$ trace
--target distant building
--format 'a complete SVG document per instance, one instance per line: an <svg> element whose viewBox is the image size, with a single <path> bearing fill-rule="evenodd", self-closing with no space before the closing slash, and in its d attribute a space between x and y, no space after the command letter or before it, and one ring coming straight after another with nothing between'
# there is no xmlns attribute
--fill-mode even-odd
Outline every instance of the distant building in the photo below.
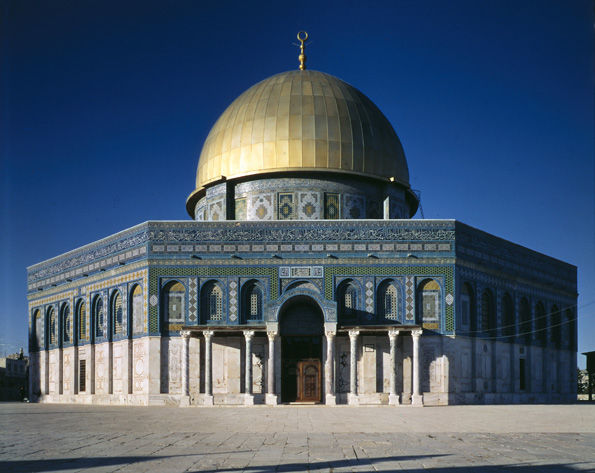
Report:
<svg viewBox="0 0 595 473"><path fill-rule="evenodd" d="M198 164L196 187L185 204L192 221L147 222L28 268L28 290L32 393L39 401L153 405L162 404L194 405L299 402L436 405L464 403L565 402L576 401L576 267L504 240L454 220L412 220L420 202L410 186L407 161L398 137L385 116L364 94L336 77L317 71L299 70L277 74L251 87L226 109L207 136ZM444 182L443 192L463 183ZM170 184L156 178L162 193Z"/></svg>
<svg viewBox="0 0 595 473"><path fill-rule="evenodd" d="M0 401L11 401L20 400L27 395L27 389L28 367L29 358L25 356L22 349L19 353L11 354L5 357L0 358Z"/></svg>

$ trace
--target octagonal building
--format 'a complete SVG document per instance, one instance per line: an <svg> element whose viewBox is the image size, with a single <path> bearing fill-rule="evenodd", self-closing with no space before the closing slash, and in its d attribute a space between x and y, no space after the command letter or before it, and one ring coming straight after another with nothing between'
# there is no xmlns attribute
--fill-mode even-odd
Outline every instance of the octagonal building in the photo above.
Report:
<svg viewBox="0 0 595 473"><path fill-rule="evenodd" d="M154 405L274 404L291 403L426 405L527 402L570 402L576 400L576 267L491 235L454 220L413 219L420 201L410 186L407 162L398 136L378 107L356 88L329 74L304 69L277 74L255 85L234 100L212 127L198 160L195 188L185 202L190 221L149 221L28 268L28 313L30 340L30 396L40 402Z"/></svg>

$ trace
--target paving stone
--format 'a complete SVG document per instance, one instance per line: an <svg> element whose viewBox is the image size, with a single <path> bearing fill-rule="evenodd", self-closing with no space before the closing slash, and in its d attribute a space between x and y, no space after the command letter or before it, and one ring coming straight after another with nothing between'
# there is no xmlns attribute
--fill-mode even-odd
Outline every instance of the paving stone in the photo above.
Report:
<svg viewBox="0 0 595 473"><path fill-rule="evenodd" d="M328 408L323 406L289 406L245 408L198 408L184 409L164 407L138 408L36 404L0 404L0 471L21 472L63 471L108 472L207 472L222 471L255 473L316 471L323 472L397 471L447 473L519 473L595 471L595 405L549 406L457 406L425 408L391 407Z"/></svg>

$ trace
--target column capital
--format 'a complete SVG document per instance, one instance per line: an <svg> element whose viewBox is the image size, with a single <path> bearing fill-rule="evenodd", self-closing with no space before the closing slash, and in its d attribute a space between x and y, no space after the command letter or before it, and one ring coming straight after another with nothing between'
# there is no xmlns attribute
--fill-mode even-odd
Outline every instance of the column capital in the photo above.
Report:
<svg viewBox="0 0 595 473"><path fill-rule="evenodd" d="M276 331L271 330L267 330L267 336L269 340L269 341L274 340L275 340L278 335L278 332Z"/></svg>
<svg viewBox="0 0 595 473"><path fill-rule="evenodd" d="M356 339L360 332L358 329L350 329L348 332L350 339Z"/></svg>
<svg viewBox="0 0 595 473"><path fill-rule="evenodd" d="M399 329L394 328L390 328L388 331L388 335L390 339L396 338L400 332Z"/></svg>
<svg viewBox="0 0 595 473"><path fill-rule="evenodd" d="M325 331L325 336L328 338L334 338L336 335L336 331L332 330L329 330Z"/></svg>
<svg viewBox="0 0 595 473"><path fill-rule="evenodd" d="M412 330L411 333L412 337L417 338L419 338L422 334L422 330L420 329L414 329L416 330Z"/></svg>
<svg viewBox="0 0 595 473"><path fill-rule="evenodd" d="M254 336L255 332L254 330L244 330L243 333L246 340L252 340Z"/></svg>
<svg viewBox="0 0 595 473"><path fill-rule="evenodd" d="M180 335L181 337L186 339L191 337L191 331L187 330L182 330L180 333Z"/></svg>
<svg viewBox="0 0 595 473"><path fill-rule="evenodd" d="M211 339L211 337L214 335L214 331L212 330L206 330L202 332L203 334L203 335L207 341Z"/></svg>

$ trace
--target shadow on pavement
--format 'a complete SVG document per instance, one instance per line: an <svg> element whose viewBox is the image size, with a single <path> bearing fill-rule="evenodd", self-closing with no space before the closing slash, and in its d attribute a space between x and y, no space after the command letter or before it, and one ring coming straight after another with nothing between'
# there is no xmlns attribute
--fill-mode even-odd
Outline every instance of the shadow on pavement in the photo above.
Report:
<svg viewBox="0 0 595 473"><path fill-rule="evenodd" d="M394 456L357 459L349 459L303 463L288 463L254 466L235 467L212 465L205 465L199 469L186 470L191 472L213 473L219 471L233 472L238 471L253 473L330 471L346 468L355 468L359 471L368 471L364 469L369 466L369 471L406 471L410 473L491 473L495 472L518 473L574 473L580 471L592 471L580 467L586 463L528 465L522 464L498 465L479 465L455 467L451 466L437 466L411 467L406 464L396 466L392 469L382 463L416 461L440 457L451 456L439 454L435 455ZM181 457L210 455L208 452L184 455L144 456L85 457L42 460L32 460L0 461L0 472L30 472L34 473L60 471L77 470L91 468L120 467L137 463L168 459L171 463L171 471L176 471L176 459ZM238 453L242 452L214 452L215 455Z"/></svg>

